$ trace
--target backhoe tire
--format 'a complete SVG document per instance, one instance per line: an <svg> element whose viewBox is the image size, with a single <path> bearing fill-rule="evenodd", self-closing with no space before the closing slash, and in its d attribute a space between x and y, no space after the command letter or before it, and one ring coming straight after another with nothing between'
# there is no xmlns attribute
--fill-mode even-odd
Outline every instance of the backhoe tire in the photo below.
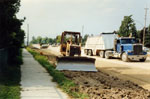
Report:
<svg viewBox="0 0 150 99"><path fill-rule="evenodd" d="M121 57L122 61L126 62L130 62L129 61L128 57L126 53L123 53Z"/></svg>
<svg viewBox="0 0 150 99"><path fill-rule="evenodd" d="M74 56L74 53L70 53L69 56Z"/></svg>
<svg viewBox="0 0 150 99"><path fill-rule="evenodd" d="M66 56L70 56L70 52L68 51L66 51Z"/></svg>
<svg viewBox="0 0 150 99"><path fill-rule="evenodd" d="M100 51L99 54L99 55L101 58L105 58L105 52L104 51Z"/></svg>
<svg viewBox="0 0 150 99"><path fill-rule="evenodd" d="M78 56L81 56L81 50L78 54Z"/></svg>

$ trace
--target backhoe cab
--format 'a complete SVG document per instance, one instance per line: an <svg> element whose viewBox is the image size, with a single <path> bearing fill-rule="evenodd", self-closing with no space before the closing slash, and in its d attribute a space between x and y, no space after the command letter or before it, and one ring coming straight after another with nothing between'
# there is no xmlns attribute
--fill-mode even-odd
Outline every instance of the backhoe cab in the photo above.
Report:
<svg viewBox="0 0 150 99"><path fill-rule="evenodd" d="M72 56L76 55L80 56L81 54L81 39L80 32L74 32L68 31L64 31L61 36L61 42L60 51L62 55L67 56Z"/></svg>

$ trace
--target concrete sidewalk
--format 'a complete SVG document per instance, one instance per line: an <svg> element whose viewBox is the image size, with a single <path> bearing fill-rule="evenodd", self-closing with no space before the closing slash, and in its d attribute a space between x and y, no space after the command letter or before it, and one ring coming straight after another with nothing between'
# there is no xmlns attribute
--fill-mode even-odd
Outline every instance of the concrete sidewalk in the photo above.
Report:
<svg viewBox="0 0 150 99"><path fill-rule="evenodd" d="M57 88L57 84L51 81L52 79L51 75L50 77L49 75L45 69L36 61L34 59L31 54L24 49L23 52L23 59L24 63L21 67L21 73L22 71L21 76L22 74L21 81L21 89L22 87L21 95L21 99L68 99L69 97L59 89Z"/></svg>

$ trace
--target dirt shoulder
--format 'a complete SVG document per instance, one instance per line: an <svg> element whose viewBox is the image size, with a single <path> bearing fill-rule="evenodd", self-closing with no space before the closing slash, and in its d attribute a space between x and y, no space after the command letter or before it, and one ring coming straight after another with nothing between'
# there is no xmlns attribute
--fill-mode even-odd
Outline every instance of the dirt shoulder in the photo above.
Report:
<svg viewBox="0 0 150 99"><path fill-rule="evenodd" d="M66 77L67 77L72 80L78 85L79 85L79 90L83 92L88 94L90 98L95 99L103 98L106 99L139 99L146 99L150 98L150 93L149 91L144 89L136 84L133 83L129 81L125 81L118 78L105 73L100 71L96 72L77 72L67 71L63 71Z"/></svg>
<svg viewBox="0 0 150 99"><path fill-rule="evenodd" d="M139 62L139 63L137 62L137 63L135 63L135 66L131 66L131 65L134 65L134 63L129 63L128 65L126 62L125 64L121 64L119 62L117 62L118 60L114 59L114 62L116 60L116 63L113 62L113 60L112 61L106 61L107 60L101 59L99 58L99 59L97 59L98 61L96 62L96 65L98 69L104 72L117 77L124 80L129 80L143 87L143 88L150 90L150 79L149 78L150 78L150 70L148 64L149 64L149 61L146 62L146 63L141 63ZM141 66L137 66L141 64ZM138 64L138 65L136 65L136 64Z"/></svg>
<svg viewBox="0 0 150 99"><path fill-rule="evenodd" d="M150 97L150 92L147 90L134 83L130 82L132 81L120 79L117 75L111 76L114 74L107 72L106 72L100 69L98 72L81 72L65 71L61 71L64 72L65 76L77 84L80 87L78 87L73 90L80 90L80 91L89 95L90 99L97 99L101 98L108 99L123 99L121 98L128 99L149 99ZM56 63L56 57L54 53L49 50L39 50L37 51L48 57L49 61L53 62L55 61ZM109 63L105 65L110 65L110 63ZM106 71L110 71L108 70L106 69Z"/></svg>

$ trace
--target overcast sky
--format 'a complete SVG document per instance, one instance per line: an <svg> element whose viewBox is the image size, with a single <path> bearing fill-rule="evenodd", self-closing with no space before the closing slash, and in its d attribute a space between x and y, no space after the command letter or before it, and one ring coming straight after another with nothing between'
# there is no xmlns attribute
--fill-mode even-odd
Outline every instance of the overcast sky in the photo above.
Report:
<svg viewBox="0 0 150 99"><path fill-rule="evenodd" d="M82 30L82 26L84 26L84 34L92 34L96 35L102 32L113 32L114 30L118 30L122 20L124 16L127 16L132 14L136 24L137 28L137 29L141 29L144 25L144 17L145 11L144 9L147 5L148 9L150 6L150 0L21 0L21 4L20 11L17 16L22 19L24 18L22 17L26 17L26 21L24 23L22 27L25 31L26 33L27 29L27 24L29 24L30 28L30 40L32 36L52 37L53 38L57 36L55 35L60 35L62 32L67 30L72 31L77 31L81 32ZM150 22L150 8L148 11L147 22L148 25Z"/></svg>

